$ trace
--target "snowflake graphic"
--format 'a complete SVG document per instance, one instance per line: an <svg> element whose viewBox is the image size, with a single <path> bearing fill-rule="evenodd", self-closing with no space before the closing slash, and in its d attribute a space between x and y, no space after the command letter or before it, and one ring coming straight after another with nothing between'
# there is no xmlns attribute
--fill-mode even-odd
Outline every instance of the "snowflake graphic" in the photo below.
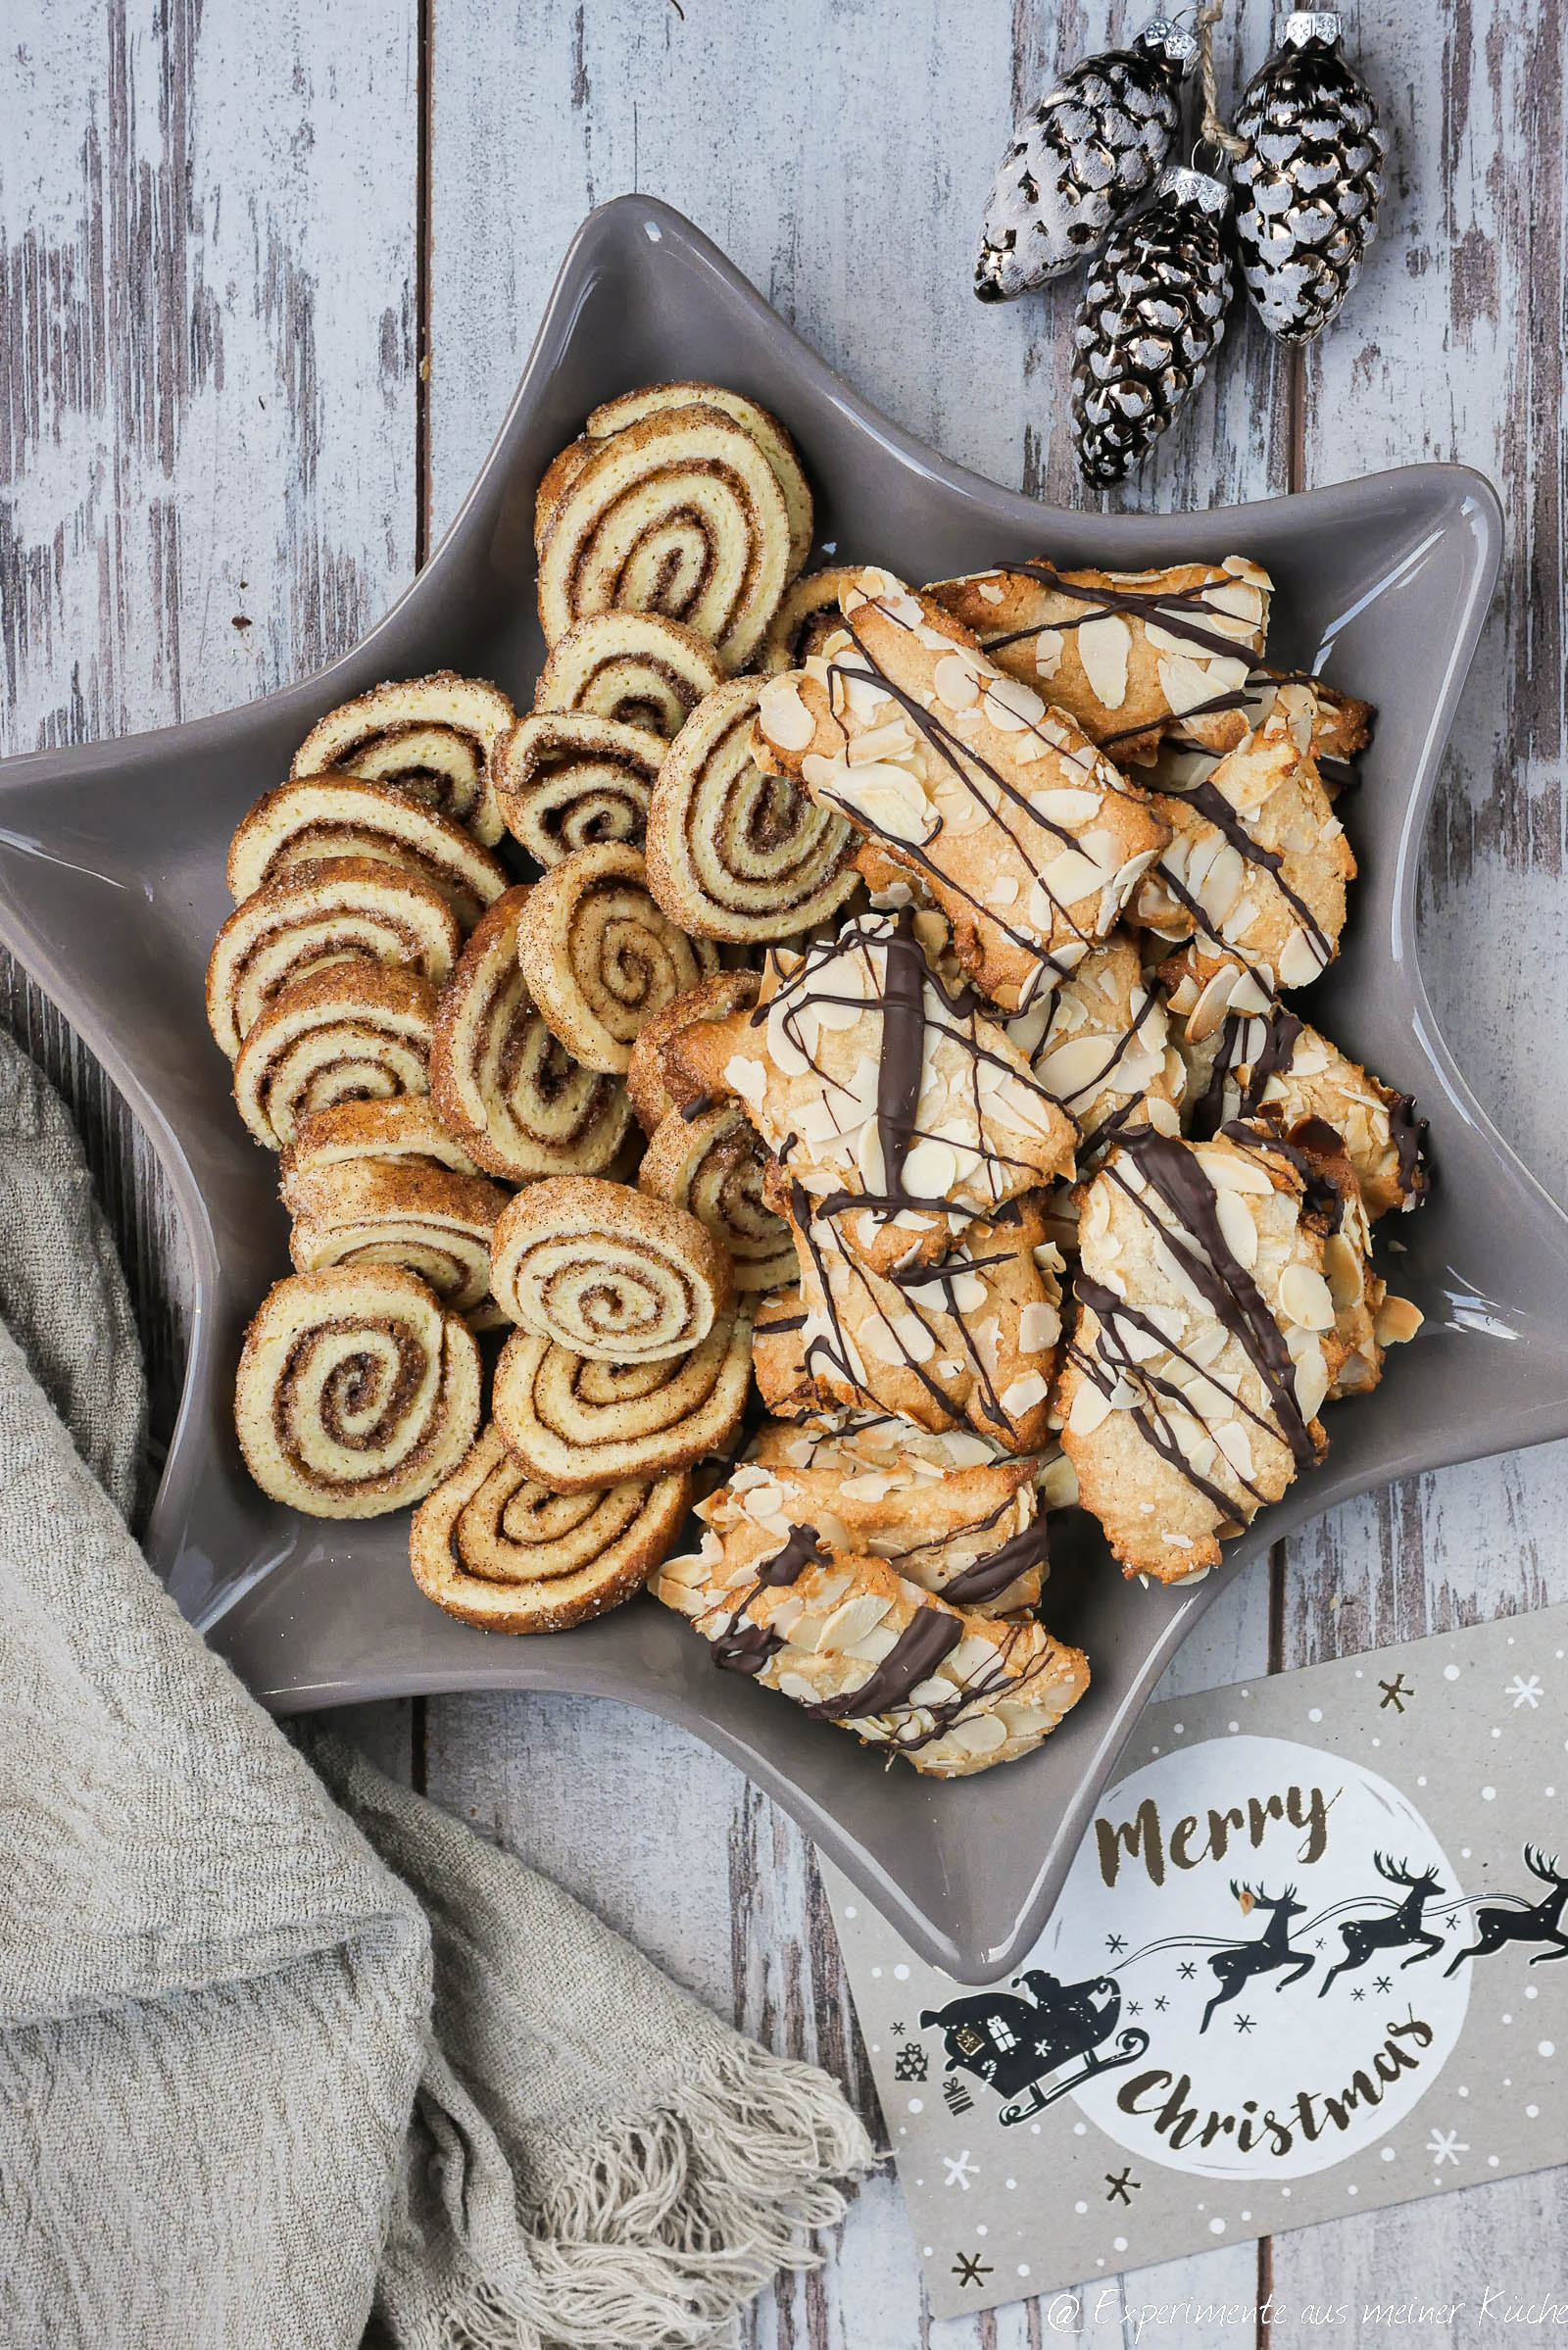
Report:
<svg viewBox="0 0 1568 2350"><path fill-rule="evenodd" d="M1381 1994L1387 1994L1392 1989L1392 1979L1387 1975L1376 1978L1374 1987Z"/></svg>
<svg viewBox="0 0 1568 2350"><path fill-rule="evenodd" d="M1523 1704L1529 1704L1533 1710L1541 1703L1544 1692L1540 1677L1534 1674L1528 1678L1516 1674L1504 1689L1503 1695L1512 1697L1515 1711Z"/></svg>
<svg viewBox="0 0 1568 2350"><path fill-rule="evenodd" d="M1468 2142L1458 2141L1456 2130L1445 2131L1434 2128L1425 2148L1437 2168L1446 2161L1452 2162L1457 2167L1459 2155L1470 2150Z"/></svg>
<svg viewBox="0 0 1568 2350"><path fill-rule="evenodd" d="M1234 2020L1234 2028L1240 2033L1249 2033L1254 2029L1254 2019L1248 2014L1238 2015Z"/></svg>
<svg viewBox="0 0 1568 2350"><path fill-rule="evenodd" d="M979 2166L973 2162L969 2150L965 2147L956 2158L942 2157L948 2176L943 2184L949 2185L957 2184L965 2193L978 2174Z"/></svg>

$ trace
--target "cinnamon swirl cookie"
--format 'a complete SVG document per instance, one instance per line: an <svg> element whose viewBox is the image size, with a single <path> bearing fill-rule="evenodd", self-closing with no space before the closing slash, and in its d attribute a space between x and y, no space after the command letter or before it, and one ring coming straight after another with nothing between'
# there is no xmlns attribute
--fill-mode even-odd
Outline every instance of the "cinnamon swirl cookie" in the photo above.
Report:
<svg viewBox="0 0 1568 2350"><path fill-rule="evenodd" d="M681 1473L574 1495L561 1495L531 1481L494 1427L489 1427L412 1519L410 1564L421 1591L449 1614L485 1630L514 1634L553 1633L589 1620L631 1597L667 1553L688 1511L689 1480Z"/></svg>
<svg viewBox="0 0 1568 2350"><path fill-rule="evenodd" d="M437 987L445 981L461 947L462 932L448 903L430 883L376 858L344 857L308 860L289 866L241 905L220 929L209 962L206 987L207 1019L220 1048L232 1061L252 1025L286 987L323 967L360 960L410 966Z"/></svg>
<svg viewBox="0 0 1568 2350"><path fill-rule="evenodd" d="M663 757L648 814L647 869L649 887L664 910L689 934L743 945L789 939L838 911L858 885L854 862L857 835L844 819L815 806L803 787L787 776L761 774L752 756L752 733L760 688L757 679L733 679L701 702Z"/></svg>
<svg viewBox="0 0 1568 2350"><path fill-rule="evenodd" d="M492 1411L507 1444L531 1477L558 1493L592 1490L687 1466L707 1454L723 1452L733 1445L751 1386L751 1310L744 1306L721 1315L698 1347L667 1360L635 1364L587 1359L531 1331L518 1331L506 1343L497 1367Z"/></svg>
<svg viewBox="0 0 1568 2350"><path fill-rule="evenodd" d="M693 1215L638 1192L595 1177L546 1179L514 1197L496 1223L492 1247L492 1291L503 1311L522 1326L593 1360L615 1363L660 1363L699 1346L731 1301L732 1274L723 1250Z"/></svg>
<svg viewBox="0 0 1568 2350"><path fill-rule="evenodd" d="M766 1292L799 1279L799 1264L787 1222L767 1205L762 1193L766 1153L746 1113L724 1102L693 1116L673 1109L654 1134L638 1173L639 1189L693 1213L723 1247L732 1264L737 1293Z"/></svg>
<svg viewBox="0 0 1568 2350"><path fill-rule="evenodd" d="M322 775L293 780L262 796L239 826L230 848L227 871L229 893L242 902L298 861L349 857L373 858L416 873L439 891L466 931L509 884L501 863L459 824L380 784L339 775Z"/></svg>
<svg viewBox="0 0 1568 2350"><path fill-rule="evenodd" d="M721 411L740 424L763 453L778 481L788 514L790 538L787 577L793 578L806 563L813 532L812 497L793 442L778 419L755 401L727 388L698 381L673 381L646 386L619 396L592 412L585 430L590 440L603 440L655 414L701 404Z"/></svg>
<svg viewBox="0 0 1568 2350"><path fill-rule="evenodd" d="M420 1276L447 1305L485 1326L502 1318L483 1311L490 1295L490 1234L509 1194L487 1180L439 1167L349 1159L290 1177L289 1196L295 1217L290 1240L290 1255L300 1272L346 1264L397 1265Z"/></svg>
<svg viewBox="0 0 1568 2350"><path fill-rule="evenodd" d="M532 888L518 923L516 954L525 982L551 1032L588 1068L623 1075L636 1036L648 1019L716 966L717 953L709 943L690 941L658 905L647 888L643 856L624 844L608 844L571 853Z"/></svg>
<svg viewBox="0 0 1568 2350"><path fill-rule="evenodd" d="M421 678L382 683L332 710L318 722L295 755L290 773L297 779L339 767L425 804L469 830L480 844L492 845L501 837L502 825L491 777L491 759L496 744L514 725L516 713L509 697L491 683L442 671Z"/></svg>
<svg viewBox="0 0 1568 2350"><path fill-rule="evenodd" d="M285 989L251 1027L234 1061L233 1085L240 1115L256 1141L276 1150L292 1140L300 1121L308 1114L342 1102L426 1093L427 1063L436 1001L431 985L415 971L357 962L326 967Z"/></svg>
<svg viewBox="0 0 1568 2350"><path fill-rule="evenodd" d="M659 612L687 623L713 643L727 669L736 670L753 659L789 576L791 535L785 499L766 457L747 430L716 407L692 404L654 412L595 445L555 506L544 536L538 570L540 618L547 644L554 646L576 622L612 607Z"/></svg>
<svg viewBox="0 0 1568 2350"><path fill-rule="evenodd" d="M591 714L547 712L522 718L501 746L495 773L507 831L543 866L554 865L572 851L609 841L642 844L646 833L649 804L665 747L662 738L642 728Z"/></svg>
<svg viewBox="0 0 1568 2350"><path fill-rule="evenodd" d="M521 885L498 900L477 924L438 1004L429 1066L430 1091L443 1119L488 1171L517 1184L554 1174L601 1174L612 1168L630 1128L631 1111L624 1085L612 1076L580 1066L552 1033L531 998L517 958L518 926L530 893Z"/></svg>
<svg viewBox="0 0 1568 2350"><path fill-rule="evenodd" d="M970 1774L1027 1753L1054 1729L1090 1684L1086 1659L1032 1621L1011 1624L980 1618L918 1590L877 1558L837 1554L807 1525L756 1543L708 1529L700 1552L669 1559L652 1580L653 1595L687 1617L710 1643L714 1662L783 1693L820 1719L845 1725L866 1742L904 1756L921 1773L947 1778Z"/></svg>
<svg viewBox="0 0 1568 2350"><path fill-rule="evenodd" d="M674 1108L691 1106L703 1094L702 1085L690 1085L665 1067L666 1048L688 1028L707 1020L719 1020L740 1009L750 1010L756 1004L760 980L755 970L737 969L716 971L674 999L643 1026L633 1046L627 1072L627 1086L639 1122L651 1138Z"/></svg>
<svg viewBox="0 0 1568 2350"><path fill-rule="evenodd" d="M659 613L610 610L577 623L551 649L539 677L533 706L535 712L579 713L624 724L672 740L698 703L725 679L725 668L710 641L693 629Z"/></svg>
<svg viewBox="0 0 1568 2350"><path fill-rule="evenodd" d="M480 1418L480 1366L477 1346L468 1328L416 1276L398 1268L361 1265L294 1275L275 1284L248 1329L238 1370L234 1415L239 1442L252 1478L274 1500L314 1517L354 1518L384 1514L417 1500L451 1471L472 1443Z"/></svg>
<svg viewBox="0 0 1568 2350"><path fill-rule="evenodd" d="M934 584L925 592L970 630L1000 668L1039 689L1049 703L1070 714L1086 734L1121 764L1147 764L1173 724L1193 743L1218 753L1236 747L1249 728L1244 707L1251 670L1263 652L1273 586L1267 574L1245 557L1229 556L1219 565L1193 563L1138 573L1059 569L1045 559Z"/></svg>
<svg viewBox="0 0 1568 2350"><path fill-rule="evenodd" d="M791 582L765 634L758 666L763 676L804 668L809 657L821 653L827 637L842 626L840 592L857 578L861 565L833 566L803 575Z"/></svg>
<svg viewBox="0 0 1568 2350"><path fill-rule="evenodd" d="M290 1214L301 1213L311 1178L320 1171L351 1162L374 1161L381 1164L443 1167L462 1175L476 1176L481 1170L438 1117L428 1097L399 1096L384 1100L346 1101L302 1117L280 1159L280 1192Z"/></svg>
<svg viewBox="0 0 1568 2350"><path fill-rule="evenodd" d="M949 614L879 570L866 569L841 594L845 626L801 672L774 677L763 687L758 717L759 762L802 779L817 804L848 816L881 856L921 883L950 921L957 959L991 1001L1009 1012L1029 1007L1108 933L1169 832L1144 794L1126 781L1063 711L1050 710L1035 690L1002 672Z"/></svg>

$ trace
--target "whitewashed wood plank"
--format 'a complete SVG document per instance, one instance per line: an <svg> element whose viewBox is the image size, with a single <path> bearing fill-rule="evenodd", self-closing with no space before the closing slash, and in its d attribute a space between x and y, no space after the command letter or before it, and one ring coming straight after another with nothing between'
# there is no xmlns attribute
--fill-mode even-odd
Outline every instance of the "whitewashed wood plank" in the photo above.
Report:
<svg viewBox="0 0 1568 2350"><path fill-rule="evenodd" d="M1540 985L1568 944L1562 889L1563 652L1560 476L1564 370L1558 331L1563 219L1560 16L1550 5L1528 5L1489 29L1459 6L1432 12L1413 60L1406 12L1381 0L1360 12L1356 38L1395 138L1379 245L1339 325L1308 357L1304 462L1314 481L1435 457L1475 464L1498 484L1509 521L1504 580L1455 730L1422 875L1421 960L1441 1022L1482 1102L1560 1199L1568 1190L1568 1157L1557 1107L1568 1067L1568 1027ZM1559 1445L1442 1472L1352 1503L1294 1542L1282 1619L1284 1659L1294 1665L1564 1598L1568 1589L1559 1534L1568 1504L1568 1447ZM1431 2301L1469 2296L1451 2338L1480 2338L1476 2306L1486 2285L1523 2286L1564 2213L1564 2174L1555 2172L1276 2238L1277 2350L1302 2350L1322 2332L1291 2313L1309 2303L1370 2301L1411 2291Z"/></svg>
<svg viewBox="0 0 1568 2350"><path fill-rule="evenodd" d="M590 206L632 188L657 193L688 213L854 385L954 457L1041 496L1079 503L1066 431L1068 330L1076 287L996 312L975 305L969 279L983 198L1014 114L1056 65L1143 23L1146 11L1086 6L1055 13L988 0L957 12L926 0L899 9L896 39L874 12L848 12L826 0L762 13L684 0L684 13L614 0L512 15L484 0L440 0L433 52L431 506L437 531L458 506L507 406L565 243ZM501 1698L429 1703L428 1787L568 1884L749 2032L837 2071L881 2129L811 1853L789 1820L732 1772L667 1727L584 1700ZM883 2178L860 2198L828 2269L763 2297L749 2321L748 2340L827 2350L904 2350L929 2327L897 2184ZM1240 319L1228 364L1129 503L1202 506L1283 490L1289 462L1289 372L1263 337ZM1266 1669L1269 1590L1262 1570L1221 1599L1171 1674L1171 1693ZM1127 2298L1249 2300L1256 2289L1257 2254L1242 2245L1127 2285ZM1040 2341L1038 2304L934 2330L954 2350ZM1091 2338L1123 2338L1123 2305L1114 2287Z"/></svg>

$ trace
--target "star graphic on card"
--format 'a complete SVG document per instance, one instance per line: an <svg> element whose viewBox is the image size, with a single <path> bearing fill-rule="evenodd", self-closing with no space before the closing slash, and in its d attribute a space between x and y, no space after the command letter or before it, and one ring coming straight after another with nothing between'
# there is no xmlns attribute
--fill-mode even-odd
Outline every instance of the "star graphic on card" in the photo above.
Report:
<svg viewBox="0 0 1568 2350"><path fill-rule="evenodd" d="M994 2272L992 2267L984 2262L979 2252L970 2255L962 2254L957 2255L952 2265L952 2273L960 2286L972 2285L981 2286L985 2277Z"/></svg>

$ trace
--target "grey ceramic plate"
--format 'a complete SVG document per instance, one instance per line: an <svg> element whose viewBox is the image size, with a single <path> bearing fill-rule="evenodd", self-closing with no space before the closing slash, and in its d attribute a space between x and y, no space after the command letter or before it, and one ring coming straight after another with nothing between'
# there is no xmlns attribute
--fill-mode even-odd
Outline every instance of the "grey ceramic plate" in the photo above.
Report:
<svg viewBox="0 0 1568 2350"><path fill-rule="evenodd" d="M493 1687L567 1689L620 1698L688 1725L775 1795L924 1953L964 1980L986 1980L1012 1966L1040 1928L1124 1738L1163 1667L1216 1591L1278 1537L1357 1490L1435 1465L1568 1433L1568 1224L1481 1115L1436 1033L1412 953L1416 867L1437 765L1496 571L1501 519L1488 483L1463 469L1428 465L1237 511L1175 518L1055 514L946 464L857 400L690 224L656 203L628 197L591 216L569 252L512 410L468 502L423 574L360 648L314 681L239 710L165 733L10 761L0 775L0 933L96 1050L150 1133L178 1198L193 1261L197 1313L181 1412L150 1530L150 1553L183 1608L270 1706L304 1710L391 1693ZM1090 1650L1095 1686L1057 1737L1021 1764L948 1786L917 1780L744 1680L712 1671L702 1642L651 1600L575 1633L528 1641L491 1638L444 1618L419 1596L407 1571L404 1519L341 1527L292 1517L264 1499L243 1474L230 1425L231 1378L245 1319L287 1261L273 1161L246 1139L202 1014L202 972L225 911L224 852L233 827L323 710L373 681L445 664L496 677L524 701L539 661L530 522L536 478L592 406L625 387L656 377L707 377L757 394L789 424L815 483L822 542L920 580L1034 553L1123 566L1245 551L1278 582L1275 655L1315 668L1379 705L1375 747L1347 817L1361 867L1347 947L1312 1008L1341 1043L1422 1099L1441 1174L1430 1208L1400 1223L1398 1279L1428 1317L1371 1400L1332 1411L1329 1462L1239 1542L1225 1571L1184 1594L1125 1585L1082 1520L1072 1520L1048 1593L1050 1622Z"/></svg>

